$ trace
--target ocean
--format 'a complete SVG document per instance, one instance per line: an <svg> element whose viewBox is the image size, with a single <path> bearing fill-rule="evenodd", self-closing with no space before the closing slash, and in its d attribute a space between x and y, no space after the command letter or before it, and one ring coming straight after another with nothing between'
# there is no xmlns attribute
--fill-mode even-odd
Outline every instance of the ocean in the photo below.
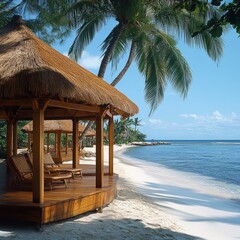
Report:
<svg viewBox="0 0 240 240"><path fill-rule="evenodd" d="M225 198L233 199L239 201L240 199L240 141L221 140L213 141L208 140L194 141L187 141L167 140L172 144L168 145L148 146L128 148L123 154L130 160L136 159L140 160L143 165L153 165L156 167L163 167L186 174L191 178L197 179L202 183L205 188L209 188L209 187L217 189Z"/></svg>

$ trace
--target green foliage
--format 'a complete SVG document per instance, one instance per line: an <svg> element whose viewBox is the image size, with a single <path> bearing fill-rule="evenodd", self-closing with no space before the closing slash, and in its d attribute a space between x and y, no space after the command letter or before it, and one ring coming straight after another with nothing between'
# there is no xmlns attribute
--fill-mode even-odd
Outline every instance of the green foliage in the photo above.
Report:
<svg viewBox="0 0 240 240"><path fill-rule="evenodd" d="M26 148L27 146L28 141L28 137L27 134L21 131L22 127L29 123L29 121L18 121L18 131L17 129L18 133L18 148Z"/></svg>
<svg viewBox="0 0 240 240"><path fill-rule="evenodd" d="M2 0L0 3L0 27L2 27L6 25L11 19L15 12L15 9L13 4L11 0Z"/></svg>
<svg viewBox="0 0 240 240"><path fill-rule="evenodd" d="M0 156L1 158L5 158L6 156L7 132L7 122L5 121L0 121ZM27 147L27 134L22 132L21 129L24 125L25 125L30 121L19 121L18 124L17 135L18 133L18 148L23 148Z"/></svg>
<svg viewBox="0 0 240 240"><path fill-rule="evenodd" d="M23 0L17 5L15 4L14 8L16 13L22 15L27 26L38 35L41 39L50 44L56 41L61 42L71 33L71 29L68 26L69 21L65 18L66 14L66 10L68 7L69 0L54 1L56 0Z"/></svg>
<svg viewBox="0 0 240 240"><path fill-rule="evenodd" d="M140 126L140 120L137 119L139 118L125 118L127 119L119 120L118 119L114 121L114 143L116 144L120 144L133 142L140 141L144 141L146 137L146 135L137 130L137 126Z"/></svg>
<svg viewBox="0 0 240 240"><path fill-rule="evenodd" d="M220 14L213 16L211 16L206 24L204 24L204 23L200 25L198 30L196 30L193 34L194 37L204 32L209 32L214 38L218 38L222 36L224 29L225 28L229 25L230 25L235 29L238 34L240 34L240 1L238 0L228 1L226 2L222 0L212 0L211 3L212 4L214 8L218 10ZM195 7L193 11L197 8L204 6L205 7L209 4L208 1L204 0L198 1L188 0L184 0L179 3L178 2L176 6L180 8L187 9L188 9L188 6L194 3Z"/></svg>
<svg viewBox="0 0 240 240"><path fill-rule="evenodd" d="M0 121L0 158L5 158L6 156L6 147L7 131L7 125L6 121Z"/></svg>

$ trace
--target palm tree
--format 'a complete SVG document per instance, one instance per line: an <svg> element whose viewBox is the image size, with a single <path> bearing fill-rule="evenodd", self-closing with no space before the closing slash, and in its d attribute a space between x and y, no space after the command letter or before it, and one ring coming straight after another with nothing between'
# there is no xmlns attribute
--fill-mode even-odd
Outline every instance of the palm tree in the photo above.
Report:
<svg viewBox="0 0 240 240"><path fill-rule="evenodd" d="M2 27L6 25L11 19L15 11L15 9L13 5L11 0L2 0L0 3L0 27Z"/></svg>
<svg viewBox="0 0 240 240"><path fill-rule="evenodd" d="M175 9L174 1L160 0L105 0L93 1L95 0L83 1L74 1L68 15L72 25L78 29L77 35L69 51L69 55L76 60L80 57L85 47L93 40L95 35L107 22L111 18L116 20L116 25L105 39L102 45L103 58L99 69L98 76L103 78L109 61L114 65L116 65L121 56L130 48L130 53L126 68L135 60L141 73L145 75L145 100L151 104L151 112L155 110L163 98L165 87L169 81L175 89L185 96L188 90L191 80L191 73L188 65L177 47L174 38L168 33L175 33L179 36L182 36L189 45L197 45L206 50L209 56L215 60L219 59L222 52L221 42L219 38L212 38L209 33L203 33L194 39L190 36L202 23L206 22L209 17L216 14L213 8L209 4L209 8L201 12L197 11L189 13L185 10ZM122 75L111 83L115 86Z"/></svg>
<svg viewBox="0 0 240 240"><path fill-rule="evenodd" d="M133 61L136 60L139 70L145 77L145 98L151 107L150 115L157 108L164 96L164 91L168 82L170 82L176 90L185 97L187 93L192 77L189 67L176 45L176 41L168 33L175 33L179 36L183 36L186 42L190 45L197 45L203 48L213 60L217 60L221 56L222 50L221 40L218 38L213 38L209 33L205 32L194 38L190 37L192 33L211 16L217 14L211 6L203 11L196 10L195 13L190 13L184 10L174 9L174 1L154 0L113 0L103 1L78 1L74 4L69 12L70 19L74 27L78 27L78 33L70 49L69 54L75 60L81 56L83 50L93 39L95 35L106 23L109 18L114 18L116 21L116 25L108 35L102 45L103 58L99 69L98 76L103 78L109 61L116 65L121 56L128 49L130 48L129 57L125 66L118 76L114 80L111 85L115 86L121 79ZM89 123L88 127L92 126Z"/></svg>
<svg viewBox="0 0 240 240"><path fill-rule="evenodd" d="M133 124L136 132L138 126L141 126L141 121L143 121L138 119L140 118L137 117L133 119Z"/></svg>
<svg viewBox="0 0 240 240"><path fill-rule="evenodd" d="M46 24L53 26L56 25L66 28L66 21L71 29L77 29L77 35L69 51L70 57L76 60L80 57L84 49L94 38L97 32L103 28L110 19L114 19L116 23L114 27L108 34L102 44L102 50L103 56L98 74L99 77L103 78L109 63L115 68L122 55L129 51L129 57L124 68L112 83L113 87L118 83L133 61L136 61L140 72L145 76L145 98L151 107L151 113L155 110L163 98L167 83L170 83L181 95L186 96L192 78L189 66L176 45L176 42L172 35L183 38L188 45L202 47L213 60L218 60L222 52L222 44L220 38L214 38L207 32L202 32L193 39L191 34L210 18L218 14L211 4L205 5L204 9L200 9L201 5L197 5L194 11L189 12L185 9L181 9L177 8L174 0L68 0L56 1L50 0L22 0L22 5L24 9L31 11L31 13L39 13L38 17L44 20Z"/></svg>
<svg viewBox="0 0 240 240"><path fill-rule="evenodd" d="M114 142L118 143L119 142L126 142L129 137L129 136L131 133L132 128L130 127L132 126L134 122L133 122L132 118L125 118L127 119L118 120L118 119L114 121Z"/></svg>
<svg viewBox="0 0 240 240"><path fill-rule="evenodd" d="M63 19L68 19L71 28L77 29L77 35L69 51L69 56L76 60L80 57L84 49L94 38L96 33L105 26L110 19L114 19L116 24L114 28L109 32L102 44L102 50L103 56L98 74L102 79L110 62L114 68L123 55L129 50L129 56L126 64L118 76L111 84L115 86L121 79L133 61L134 59L138 66L139 71L145 76L145 98L151 107L150 114L155 110L162 100L164 96L164 91L168 82L185 98L192 78L189 66L177 47L176 42L172 35L183 38L187 44L203 48L213 60L218 60L222 52L222 44L220 38L213 38L209 32L202 32L192 39L192 33L210 18L218 14L209 3L204 9L197 8L193 11L189 12L185 9L175 8L175 0L70 0L64 0L65 12L60 11ZM59 1L41 0L41 3L47 11L52 9L56 9ZM32 5L34 1L39 6L39 0L22 0L26 4ZM90 123L85 131L92 125ZM48 5L52 6L48 9Z"/></svg>

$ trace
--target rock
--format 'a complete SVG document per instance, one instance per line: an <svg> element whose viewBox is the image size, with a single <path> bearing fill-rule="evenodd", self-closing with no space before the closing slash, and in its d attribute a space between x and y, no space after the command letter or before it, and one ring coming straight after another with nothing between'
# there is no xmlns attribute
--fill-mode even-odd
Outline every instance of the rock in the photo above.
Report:
<svg viewBox="0 0 240 240"><path fill-rule="evenodd" d="M172 143L168 142L158 141L160 142L132 142L131 145L142 146L149 146L164 145L168 145Z"/></svg>

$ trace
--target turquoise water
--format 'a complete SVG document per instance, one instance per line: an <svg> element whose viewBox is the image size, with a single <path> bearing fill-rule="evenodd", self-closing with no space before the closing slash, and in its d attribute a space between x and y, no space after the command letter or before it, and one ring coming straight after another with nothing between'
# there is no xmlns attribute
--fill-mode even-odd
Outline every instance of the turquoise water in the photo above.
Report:
<svg viewBox="0 0 240 240"><path fill-rule="evenodd" d="M184 172L193 173L202 176L208 177L221 183L231 184L231 192L235 185L239 192L240 180L240 141L169 141L170 145L149 146L129 148L124 154L129 157L147 161L162 165L168 168Z"/></svg>

